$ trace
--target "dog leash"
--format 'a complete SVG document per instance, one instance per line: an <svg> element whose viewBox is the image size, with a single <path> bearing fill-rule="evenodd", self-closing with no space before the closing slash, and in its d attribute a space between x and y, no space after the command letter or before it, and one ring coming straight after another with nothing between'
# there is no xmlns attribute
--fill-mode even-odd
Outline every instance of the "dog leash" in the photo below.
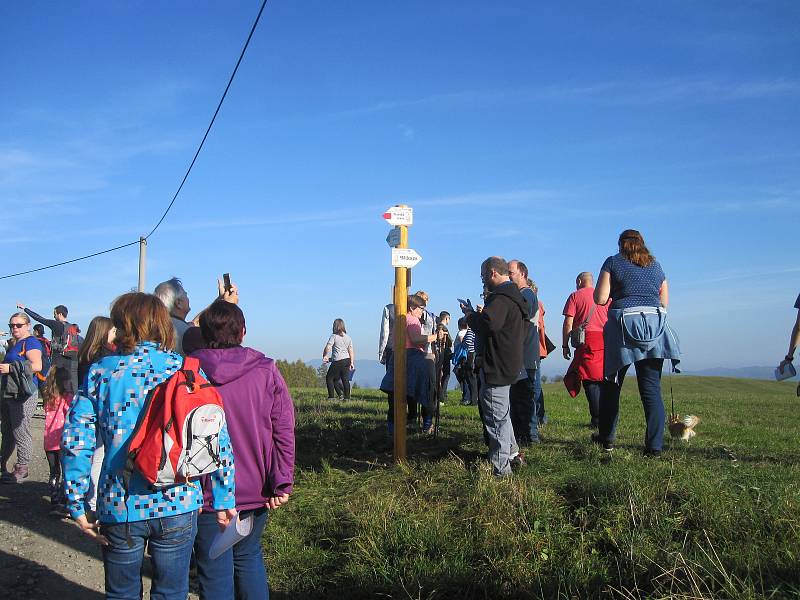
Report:
<svg viewBox="0 0 800 600"><path fill-rule="evenodd" d="M671 416L675 419L676 415L674 403L674 398L673 385L672 378L673 378L672 374L670 374L669 381L670 386L671 404L671 412L672 410Z"/></svg>

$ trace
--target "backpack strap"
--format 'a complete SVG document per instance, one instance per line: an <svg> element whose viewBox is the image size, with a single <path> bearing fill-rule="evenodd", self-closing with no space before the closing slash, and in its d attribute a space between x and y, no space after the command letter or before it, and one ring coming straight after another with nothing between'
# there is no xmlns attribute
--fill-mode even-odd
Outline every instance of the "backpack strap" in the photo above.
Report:
<svg viewBox="0 0 800 600"><path fill-rule="evenodd" d="M186 382L191 391L194 391L195 387L195 376L199 374L200 366L199 359L192 357L185 357L181 370L184 374L186 378Z"/></svg>

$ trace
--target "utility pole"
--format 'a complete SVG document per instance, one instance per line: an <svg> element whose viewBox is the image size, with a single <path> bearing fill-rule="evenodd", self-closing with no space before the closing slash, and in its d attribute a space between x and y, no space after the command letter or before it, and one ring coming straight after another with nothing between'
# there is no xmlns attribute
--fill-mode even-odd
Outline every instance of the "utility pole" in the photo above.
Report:
<svg viewBox="0 0 800 600"><path fill-rule="evenodd" d="M140 237L139 244L139 261L138 284L138 292L145 292L146 261L146 251L147 241L145 237Z"/></svg>

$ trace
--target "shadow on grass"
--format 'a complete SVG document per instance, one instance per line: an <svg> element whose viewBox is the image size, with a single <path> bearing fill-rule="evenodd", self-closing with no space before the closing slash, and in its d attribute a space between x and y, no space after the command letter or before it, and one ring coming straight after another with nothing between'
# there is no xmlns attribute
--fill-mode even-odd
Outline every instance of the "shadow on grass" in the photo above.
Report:
<svg viewBox="0 0 800 600"><path fill-rule="evenodd" d="M366 407L363 401L349 402L328 402L324 400L297 405L296 449L296 465L302 469L319 469L325 464L337 468L360 472L393 465L393 440L388 431L386 423L387 403L370 402ZM416 424L409 426L407 439L409 459L435 461L454 455L471 464L476 460L477 454L466 449L480 433L478 429L472 431L471 423L463 431L458 428L465 426L464 418L456 417L451 421L443 416L438 434L434 437L420 433Z"/></svg>

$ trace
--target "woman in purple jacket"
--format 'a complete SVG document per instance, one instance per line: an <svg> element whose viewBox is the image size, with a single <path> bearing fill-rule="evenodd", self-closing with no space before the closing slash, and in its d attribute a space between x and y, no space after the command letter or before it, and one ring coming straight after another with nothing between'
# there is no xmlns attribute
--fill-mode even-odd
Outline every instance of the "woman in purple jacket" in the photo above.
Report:
<svg viewBox="0 0 800 600"><path fill-rule="evenodd" d="M211 504L210 489L206 494L206 503L199 518L195 549L201 598L205 600L246 599L267 599L269 595L266 569L262 555L261 538L267 519L267 510L277 508L288 501L293 485L295 449L294 442L294 408L289 391L274 361L256 350L241 346L245 333L245 317L237 305L223 301L216 301L200 315L200 326L207 348L194 353L209 381L215 384L223 399L227 425L234 453L236 493L236 507L242 519L248 516L254 520L251 533L214 561L209 558L209 549L219 530Z"/></svg>

